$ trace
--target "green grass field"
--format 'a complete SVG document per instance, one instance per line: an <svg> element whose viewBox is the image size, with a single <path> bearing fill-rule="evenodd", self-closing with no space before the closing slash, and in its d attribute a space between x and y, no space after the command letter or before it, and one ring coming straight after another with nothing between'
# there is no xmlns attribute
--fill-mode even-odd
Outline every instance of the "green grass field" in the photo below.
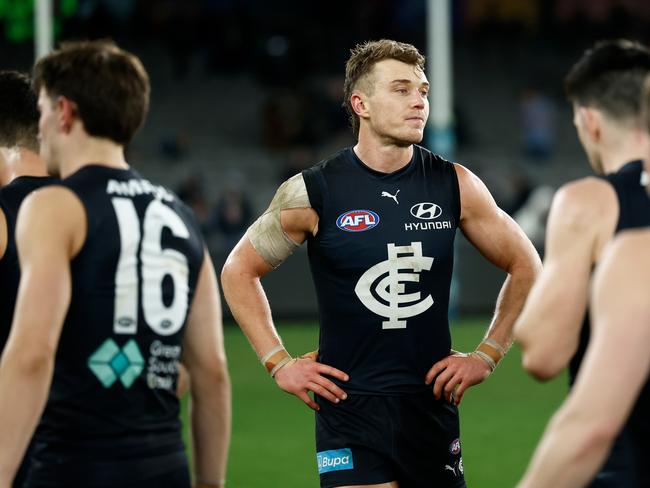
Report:
<svg viewBox="0 0 650 488"><path fill-rule="evenodd" d="M315 453L313 413L299 400L280 391L261 366L238 327L226 326L225 335L233 393L233 427L227 483L230 488L284 487L289 488L318 487L318 480ZM515 346L487 382L468 391L461 406L461 441L466 480L470 488L497 488L512 487L522 474L549 417L561 402L566 392L566 378L562 376L551 383L539 384L525 374L520 367L520 354ZM289 351L299 353L314 349L317 342L318 333L316 325L278 322L278 328ZM481 339L487 323L482 320L461 320L452 327L453 347L459 350L472 350Z"/></svg>

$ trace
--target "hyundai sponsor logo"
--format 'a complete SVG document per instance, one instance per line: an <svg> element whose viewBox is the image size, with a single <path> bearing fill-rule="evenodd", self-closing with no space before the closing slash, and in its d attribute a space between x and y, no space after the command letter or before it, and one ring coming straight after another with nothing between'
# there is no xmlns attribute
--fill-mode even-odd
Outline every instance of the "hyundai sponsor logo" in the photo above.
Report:
<svg viewBox="0 0 650 488"><path fill-rule="evenodd" d="M452 222L449 220L437 220L443 213L442 208L437 204L430 202L421 202L414 205L410 208L410 214L414 217L421 220L420 221L404 223L404 229L407 231L426 231L433 230L452 229Z"/></svg>
<svg viewBox="0 0 650 488"><path fill-rule="evenodd" d="M360 232L369 230L378 225L380 219L377 213L369 210L351 210L340 215L335 224L341 229L348 232Z"/></svg>
<svg viewBox="0 0 650 488"><path fill-rule="evenodd" d="M355 468L354 467L351 448L345 448L343 449L331 450L319 452L317 454L317 462L319 475L320 474L333 471L348 470Z"/></svg>
<svg viewBox="0 0 650 488"><path fill-rule="evenodd" d="M405 230L410 231L438 230L443 229L452 229L451 221L437 221L433 222L418 222L406 223L404 224Z"/></svg>
<svg viewBox="0 0 650 488"><path fill-rule="evenodd" d="M424 220L432 220L438 218L442 213L441 207L434 203L428 202L422 202L412 206L410 210L411 215L419 219Z"/></svg>

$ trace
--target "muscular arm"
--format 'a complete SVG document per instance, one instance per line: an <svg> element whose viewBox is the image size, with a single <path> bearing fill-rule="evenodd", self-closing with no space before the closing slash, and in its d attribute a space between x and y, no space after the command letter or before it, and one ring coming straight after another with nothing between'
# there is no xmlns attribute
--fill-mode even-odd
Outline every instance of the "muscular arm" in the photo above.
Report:
<svg viewBox="0 0 650 488"><path fill-rule="evenodd" d="M648 349L650 342L650 309L648 277L650 273L650 231L630 231L617 238L603 258L596 275L592 295L592 337L576 382L568 398L550 422L521 483L518 488L533 488L538 487L571 488L583 486L591 480L605 459L616 436L624 424L643 385L648 379L650 372L650 355Z"/></svg>
<svg viewBox="0 0 650 488"><path fill-rule="evenodd" d="M548 221L544 267L527 300L524 308L515 325L515 339L521 344L523 351L523 367L538 379L545 380L553 378L565 368L576 350L587 303L587 297L592 265L596 261L602 242L610 238L613 233L618 215L616 194L610 184L595 178L589 178L564 186L555 196Z"/></svg>
<svg viewBox="0 0 650 488"><path fill-rule="evenodd" d="M498 297L494 316L484 338L493 340L507 350L512 341L512 331L514 323L522 308L527 295L542 266L538 255L528 238L514 221L498 207L482 181L463 166L455 165L458 177L461 200L461 215L460 228L471 243L492 263L508 273L507 277ZM438 397L444 391L445 397L449 398L456 385L459 385L454 398L458 404L466 388L482 381L489 375L491 369L480 359L473 355L468 357L453 355L435 364L426 377L428 383L437 375L434 392Z"/></svg>
<svg viewBox="0 0 650 488"><path fill-rule="evenodd" d="M195 477L197 481L213 486L222 486L225 479L227 459L231 429L231 391L223 337L221 307L216 278L209 254L206 251L185 333L183 361L189 371L191 379L191 419Z"/></svg>
<svg viewBox="0 0 650 488"><path fill-rule="evenodd" d="M511 345L514 322L521 310L532 285L541 270L540 259L532 244L517 224L497 206L489 192L481 180L461 165L456 165L461 195L462 210L460 227L464 234L483 256L496 266L505 271L508 275L498 297L494 317L485 336L493 339L506 348Z"/></svg>
<svg viewBox="0 0 650 488"><path fill-rule="evenodd" d="M259 279L280 263L268 263L252 244L249 229L228 257L221 274L224 295L233 315L260 359L270 351L281 345L281 340L274 325L269 304ZM337 369L306 359L299 359L292 362L277 372L275 378L281 388L296 395L312 408L317 409L317 404L308 396L307 391L313 391L331 401L345 398L345 393L322 374L335 376L343 381L347 380L347 375ZM314 209L304 207L279 210L281 231L266 233L262 238L271 241L264 244L271 249L279 248L282 239L289 239L296 244L302 244L309 235L316 232L318 217ZM281 199L282 186L274 200ZM276 253L271 253L274 260Z"/></svg>
<svg viewBox="0 0 650 488"><path fill-rule="evenodd" d="M55 355L63 323L71 295L70 259L78 252L85 238L85 214L80 202L67 190L60 188L47 188L34 193L24 202L19 215L16 232L16 237L22 273L11 332L0 363L0 428L3 434L0 438L0 485L9 486L45 405L53 371Z"/></svg>

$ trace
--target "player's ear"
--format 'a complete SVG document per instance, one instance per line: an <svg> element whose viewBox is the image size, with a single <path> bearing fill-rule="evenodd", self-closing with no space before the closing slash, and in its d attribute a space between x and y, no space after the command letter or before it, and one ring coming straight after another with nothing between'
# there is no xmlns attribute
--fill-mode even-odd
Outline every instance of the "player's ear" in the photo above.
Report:
<svg viewBox="0 0 650 488"><path fill-rule="evenodd" d="M368 112L365 94L359 91L354 91L351 96L350 100L352 108L358 116L363 118L368 116Z"/></svg>
<svg viewBox="0 0 650 488"><path fill-rule="evenodd" d="M56 106L58 114L59 126L62 131L67 134L71 131L73 123L78 113L76 103L63 96L59 96L56 101Z"/></svg>
<svg viewBox="0 0 650 488"><path fill-rule="evenodd" d="M580 123L589 137L595 141L599 141L601 137L602 119L602 113L595 109L588 107L579 107L577 113Z"/></svg>

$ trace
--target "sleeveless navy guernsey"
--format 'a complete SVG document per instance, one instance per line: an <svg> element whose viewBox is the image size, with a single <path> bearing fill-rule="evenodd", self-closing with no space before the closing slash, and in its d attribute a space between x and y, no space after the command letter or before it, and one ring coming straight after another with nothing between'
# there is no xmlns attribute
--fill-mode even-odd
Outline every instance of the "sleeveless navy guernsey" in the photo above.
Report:
<svg viewBox="0 0 650 488"><path fill-rule="evenodd" d="M387 174L368 168L349 147L303 173L311 206L319 215L318 233L308 239L308 253L319 306L320 335L319 346L321 361L349 374L350 380L343 386L348 393L380 395L396 395L423 391L428 388L424 383L425 374L434 363L449 354L451 341L448 320L449 291L453 267L455 233L460 219L460 198L457 177L453 164L419 146L414 146L412 161L398 171Z"/></svg>
<svg viewBox="0 0 650 488"><path fill-rule="evenodd" d="M611 184L616 193L619 206L619 216L615 230L615 234L626 229L642 228L650 226L650 201L644 185L642 184L643 162L639 160L627 163L616 172L601 177ZM569 383L573 385L588 344L590 335L590 327L589 310L587 309L580 335L578 347L569 365Z"/></svg>
<svg viewBox="0 0 650 488"><path fill-rule="evenodd" d="M625 426L619 435L605 464L590 487L596 488L613 486L611 482L623 487L643 487L650 486L650 472L647 468L647 460L650 455L650 422L647 415L650 404L650 382L647 382ZM615 234L628 229L650 227L650 200L642 180L643 168L643 161L633 161L626 164L616 172L601 177L611 184L616 193L619 206L619 217L615 230ZM587 309L580 334L578 347L569 365L569 380L571 385L574 383L587 348L590 336L590 324L589 309Z"/></svg>
<svg viewBox="0 0 650 488"><path fill-rule="evenodd" d="M0 302L0 352L3 350L11 327L20 276L20 271L15 239L15 229L18 212L23 200L33 191L43 186L50 184L57 180L47 177L22 176L14 179L11 183L0 189L0 205L6 221L7 241L5 253L0 260Z"/></svg>
<svg viewBox="0 0 650 488"><path fill-rule="evenodd" d="M643 161L634 161L625 165L617 172L607 176L617 193L620 209L619 221L616 229L616 233L627 229L650 228L650 202L643 178ZM643 487L650 487L650 469L648 465L648 459L650 459L650 418L648 414L650 410L650 379L648 379L641 391L621 435L625 437L630 446L629 455L633 462L636 478L634 486Z"/></svg>
<svg viewBox="0 0 650 488"><path fill-rule="evenodd" d="M5 251L0 261L0 308L0 354L4 348L11 328L20 278L20 269L15 238L15 230L18 211L23 201L31 192L58 180L48 177L21 176L16 178L7 185L0 189L0 207L5 217L7 238ZM31 456L31 445L30 445L15 477L13 486L22 486L29 467Z"/></svg>
<svg viewBox="0 0 650 488"><path fill-rule="evenodd" d="M34 465L27 483L42 486L56 484L71 486L124 486L177 469L186 463L179 416L179 402L176 396L177 362L181 356L183 334L204 254L202 237L192 212L169 191L144 179L135 171L91 165L84 167L60 183L77 195L85 210L87 225L86 239L79 253L71 262L72 296L59 343L50 395L35 437Z"/></svg>

